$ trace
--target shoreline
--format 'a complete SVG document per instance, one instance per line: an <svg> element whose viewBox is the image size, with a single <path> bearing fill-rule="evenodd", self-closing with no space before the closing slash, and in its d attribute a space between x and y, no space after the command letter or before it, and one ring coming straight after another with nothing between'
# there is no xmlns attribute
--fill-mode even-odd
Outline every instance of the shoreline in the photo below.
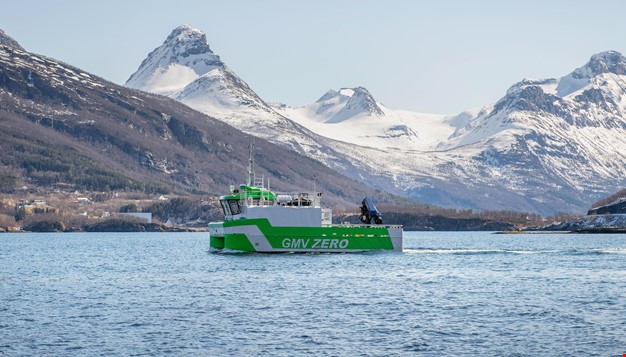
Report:
<svg viewBox="0 0 626 357"><path fill-rule="evenodd" d="M79 227L67 227L61 222L45 222L47 221L33 222L32 224L22 227L0 227L0 233L72 233L76 232L80 233L103 232L142 232L140 233L150 232L208 232L208 228L200 227L171 227L158 223L131 222L122 220L110 220L86 225Z"/></svg>
<svg viewBox="0 0 626 357"><path fill-rule="evenodd" d="M493 234L508 234L512 235L519 234L523 235L542 234L626 234L626 227L597 227L595 228L587 228L568 231L501 231L493 232Z"/></svg>

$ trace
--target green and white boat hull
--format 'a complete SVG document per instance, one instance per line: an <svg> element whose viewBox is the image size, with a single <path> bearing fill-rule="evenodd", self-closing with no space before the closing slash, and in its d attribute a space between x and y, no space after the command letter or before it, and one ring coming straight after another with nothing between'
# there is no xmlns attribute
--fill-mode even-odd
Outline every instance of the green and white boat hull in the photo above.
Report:
<svg viewBox="0 0 626 357"><path fill-rule="evenodd" d="M345 252L355 252L385 250L392 251L402 251L402 227L390 225L353 225L349 224L337 225L324 225L316 227L273 226L267 218L256 218L252 219L243 219L220 222L213 222L209 224L210 240L211 251L234 251L271 253L290 252L332 252L336 253Z"/></svg>
<svg viewBox="0 0 626 357"><path fill-rule="evenodd" d="M269 190L269 180L266 188L261 178L260 182L254 174L254 145L250 144L250 151L247 185L242 184L237 188L231 185L229 194L219 197L219 201L224 214L224 222L209 222L210 247L212 251L235 251L273 253L286 252L355 252L381 250L402 251L403 246L402 235L402 226L382 225L382 218L371 200L366 197L363 201L360 218L362 222L371 223L373 217L376 225L332 224L332 209L322 208L320 204L321 192L275 193Z"/></svg>

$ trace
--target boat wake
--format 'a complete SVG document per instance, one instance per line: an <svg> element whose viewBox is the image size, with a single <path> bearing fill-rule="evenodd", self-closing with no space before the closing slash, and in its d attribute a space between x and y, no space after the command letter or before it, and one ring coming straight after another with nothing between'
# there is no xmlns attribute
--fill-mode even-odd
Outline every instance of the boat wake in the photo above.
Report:
<svg viewBox="0 0 626 357"><path fill-rule="evenodd" d="M209 253L216 254L230 254L235 255L248 254L252 253L247 251L228 249L230 248L224 248L220 249L211 247L209 250Z"/></svg>
<svg viewBox="0 0 626 357"><path fill-rule="evenodd" d="M606 248L608 249L603 249L599 251L605 254L626 254L626 248Z"/></svg>

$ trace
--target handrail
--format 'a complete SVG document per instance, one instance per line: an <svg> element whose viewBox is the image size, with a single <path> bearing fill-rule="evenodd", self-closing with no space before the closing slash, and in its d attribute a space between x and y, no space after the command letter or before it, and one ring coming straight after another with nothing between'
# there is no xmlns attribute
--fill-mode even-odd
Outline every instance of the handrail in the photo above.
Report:
<svg viewBox="0 0 626 357"><path fill-rule="evenodd" d="M393 224L383 224L379 225L373 224L359 224L343 223L341 224L335 224L327 225L327 226L340 228L341 227L356 227L375 228L403 228L403 225Z"/></svg>

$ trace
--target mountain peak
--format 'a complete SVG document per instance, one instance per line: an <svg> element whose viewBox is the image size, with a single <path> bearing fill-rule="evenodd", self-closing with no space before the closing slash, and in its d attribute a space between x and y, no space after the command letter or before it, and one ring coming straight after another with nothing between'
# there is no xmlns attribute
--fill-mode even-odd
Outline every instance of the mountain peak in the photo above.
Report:
<svg viewBox="0 0 626 357"><path fill-rule="evenodd" d="M368 112L370 115L383 116L384 114L378 105L375 99L367 89L363 87L357 87L355 88L344 88L340 90L340 93L347 95L351 92L350 99L346 105L347 108L354 107L361 110Z"/></svg>
<svg viewBox="0 0 626 357"><path fill-rule="evenodd" d="M552 94L562 98L570 95L584 89L587 89L597 81L596 77L606 74L621 75L626 75L626 58L620 52L610 50L593 55L585 65L577 69L562 78L532 79L527 78L510 87L505 98L510 97L516 97L521 93L528 90L529 87L539 87L545 94ZM543 98L552 101L552 99L541 96ZM606 80L601 78L600 83Z"/></svg>
<svg viewBox="0 0 626 357"><path fill-rule="evenodd" d="M174 29L166 39L162 45L150 52L137 71L126 81L126 86L167 95L179 92L188 84L199 77L217 68L224 68L225 64L221 61L220 57L212 52L207 41L205 33L188 25L181 25Z"/></svg>
<svg viewBox="0 0 626 357"><path fill-rule="evenodd" d="M0 45L4 45L10 47L24 51L25 51L24 48L20 46L18 42L8 35L1 29L0 30Z"/></svg>
<svg viewBox="0 0 626 357"><path fill-rule="evenodd" d="M257 124L264 120L278 122L285 127L289 125L284 123L287 119L278 114L268 105L211 50L204 32L188 25L181 25L172 30L160 47L150 52L137 71L131 75L125 86L168 96L186 104L193 108L211 116L227 122L241 130L249 130L258 135L267 135L258 131Z"/></svg>
<svg viewBox="0 0 626 357"><path fill-rule="evenodd" d="M204 36L204 32L202 30L195 28L188 24L184 24L175 28L170 35L170 37L174 36L174 37L184 33L188 33L191 34L196 33Z"/></svg>
<svg viewBox="0 0 626 357"><path fill-rule="evenodd" d="M353 88L346 87L338 89L340 91L336 91L332 89L328 91L316 101L318 102L322 102L330 100L336 98L341 98L345 101L349 100L354 97L355 97L354 101L365 101L374 103L376 102L372 95L366 88L362 87L355 87Z"/></svg>
<svg viewBox="0 0 626 357"><path fill-rule="evenodd" d="M181 54L184 58L192 54L213 54L209 46L206 36L204 32L189 25L181 25L173 30L164 43L166 45L173 48L182 49Z"/></svg>
<svg viewBox="0 0 626 357"><path fill-rule="evenodd" d="M611 73L621 75L626 75L626 58L619 52L610 50L593 55L589 61L582 67L575 70L571 75L575 78L591 78L604 73Z"/></svg>
<svg viewBox="0 0 626 357"><path fill-rule="evenodd" d="M383 117L384 113L370 92L365 87L356 87L354 88L341 88L338 92L330 91L324 95L321 99L329 95L333 95L342 99L338 102L346 104L331 118L326 123L337 123L348 119L360 114L364 114L368 116Z"/></svg>

